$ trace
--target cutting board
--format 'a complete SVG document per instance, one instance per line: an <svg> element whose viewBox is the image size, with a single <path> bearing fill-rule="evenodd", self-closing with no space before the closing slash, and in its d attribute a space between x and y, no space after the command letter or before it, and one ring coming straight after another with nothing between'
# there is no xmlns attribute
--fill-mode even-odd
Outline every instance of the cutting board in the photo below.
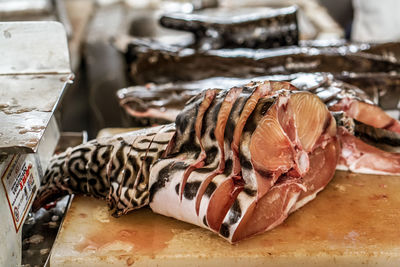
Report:
<svg viewBox="0 0 400 267"><path fill-rule="evenodd" d="M110 216L105 201L84 197L76 197L67 214L60 233L53 248L50 263L52 267L59 266L210 266L378 266L400 266L400 177L368 175L359 175L338 171L330 184L311 202L291 215L283 224L270 231L234 245L230 244L210 231L170 218L155 214L149 209L142 209L117 219Z"/></svg>

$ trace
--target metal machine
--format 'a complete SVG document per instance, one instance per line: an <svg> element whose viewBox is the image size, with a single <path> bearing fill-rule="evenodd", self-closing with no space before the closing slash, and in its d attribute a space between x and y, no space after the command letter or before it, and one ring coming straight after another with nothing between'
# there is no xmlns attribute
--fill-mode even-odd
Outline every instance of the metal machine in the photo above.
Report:
<svg viewBox="0 0 400 267"><path fill-rule="evenodd" d="M0 166L0 212L1 216L0 225L0 266L21 266L21 230L39 186L41 178L50 158L54 151L60 135L54 113L56 107L65 89L72 80L66 34L63 25L57 22L2 22L0 26Z"/></svg>

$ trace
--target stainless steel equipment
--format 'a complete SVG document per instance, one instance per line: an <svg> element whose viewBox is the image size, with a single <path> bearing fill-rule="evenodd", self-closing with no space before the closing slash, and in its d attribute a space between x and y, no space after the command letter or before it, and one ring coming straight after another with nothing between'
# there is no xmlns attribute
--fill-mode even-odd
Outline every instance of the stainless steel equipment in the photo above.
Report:
<svg viewBox="0 0 400 267"><path fill-rule="evenodd" d="M0 166L0 213L2 217L0 228L0 266L19 266L21 262L21 228L35 196L45 169L59 139L59 131L53 113L67 85L72 82L73 78L70 67L66 34L62 24L55 22L2 22L0 26Z"/></svg>

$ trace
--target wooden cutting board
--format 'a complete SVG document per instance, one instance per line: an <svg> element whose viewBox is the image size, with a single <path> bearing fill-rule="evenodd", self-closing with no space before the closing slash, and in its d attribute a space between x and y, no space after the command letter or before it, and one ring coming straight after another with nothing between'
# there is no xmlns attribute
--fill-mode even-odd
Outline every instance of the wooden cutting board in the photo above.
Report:
<svg viewBox="0 0 400 267"><path fill-rule="evenodd" d="M207 230L166 217L152 213L150 209L142 209L117 219L110 216L105 202L85 197L76 197L66 217L60 233L53 248L50 266L135 266L306 266L400 266L400 177L367 175L359 175L338 171L332 182L311 202L291 215L283 224L271 231L233 245Z"/></svg>

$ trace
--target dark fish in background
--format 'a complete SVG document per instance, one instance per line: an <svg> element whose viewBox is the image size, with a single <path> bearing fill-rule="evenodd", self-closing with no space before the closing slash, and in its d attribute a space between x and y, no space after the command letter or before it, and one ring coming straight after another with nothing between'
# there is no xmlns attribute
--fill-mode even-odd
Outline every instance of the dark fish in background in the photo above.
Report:
<svg viewBox="0 0 400 267"><path fill-rule="evenodd" d="M390 43L385 43L376 45L372 45L369 49L364 50L363 52L382 56L388 60L394 62L400 62L400 43L396 42L388 42Z"/></svg>
<svg viewBox="0 0 400 267"><path fill-rule="evenodd" d="M395 73L394 74L386 73L375 73L361 73L349 75L341 75L336 78L347 83L355 86L361 89L368 95L373 102L382 108L387 112L391 113L393 117L400 118L399 108L400 106L400 75Z"/></svg>
<svg viewBox="0 0 400 267"><path fill-rule="evenodd" d="M383 56L360 51L371 46L357 45L325 46L293 46L284 48L266 49L249 49L243 48L200 51L195 49L167 46L155 43L146 43L141 40L132 40L127 46L126 54L127 62L130 67L130 76L134 84L144 84L151 82L159 84L180 81L193 81L213 77L225 77L248 78L260 76L280 74L289 74L301 72L324 72L331 73L335 76L348 75L362 73L390 73L397 74L400 70L400 63L391 61Z"/></svg>
<svg viewBox="0 0 400 267"><path fill-rule="evenodd" d="M242 8L238 9L220 8L211 8L191 13L173 13L163 15L160 19L160 24L165 27L173 29L192 32L195 36L196 40L196 48L203 50L227 48L272 48L284 46L297 45L299 40L299 32L297 20L297 8L293 6L289 7L276 9L266 8Z"/></svg>
<svg viewBox="0 0 400 267"><path fill-rule="evenodd" d="M280 75L256 77L254 80L290 81L298 90L310 92L317 95L327 106L329 110L336 112L341 111L345 113L347 117L358 121L356 129L364 128L362 132L352 130L348 131L340 130L343 138L342 146L349 148L342 150L340 169L349 169L354 172L396 174L400 173L400 162L398 158L398 137L395 133L400 133L400 124L378 105L384 104L384 95L391 93L392 88L369 86L365 92L356 86L336 79L331 74L321 73L308 74L303 72L289 75ZM147 118L155 122L162 122L161 119L173 122L180 108L194 95L200 92L205 88L212 88L213 84L217 84L222 88L229 88L234 84L247 84L252 79L225 78L218 77L193 82L171 83L160 85L149 84L146 88L142 86L138 86L120 90L118 94L121 105L128 114L139 119ZM357 83L369 84L369 81L354 75L353 77ZM382 81L396 81L394 76L384 78L381 74ZM367 155L375 160L381 164L371 164ZM344 153L350 149L354 150L350 153ZM360 155L356 159L354 155ZM394 110L398 112L397 106ZM394 95L395 99L399 96ZM372 147L365 146L370 144Z"/></svg>

